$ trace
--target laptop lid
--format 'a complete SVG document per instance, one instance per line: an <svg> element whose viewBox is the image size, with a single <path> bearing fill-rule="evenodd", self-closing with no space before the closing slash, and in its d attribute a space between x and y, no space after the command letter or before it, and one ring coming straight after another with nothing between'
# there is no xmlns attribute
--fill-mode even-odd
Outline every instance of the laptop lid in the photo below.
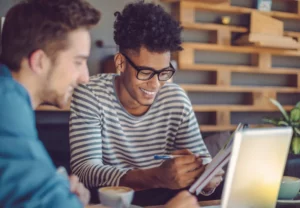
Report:
<svg viewBox="0 0 300 208"><path fill-rule="evenodd" d="M248 129L237 132L235 135L233 147L225 182L222 198L222 208L274 208L276 204L280 185L293 133L292 128L288 127L276 127L278 128Z"/></svg>

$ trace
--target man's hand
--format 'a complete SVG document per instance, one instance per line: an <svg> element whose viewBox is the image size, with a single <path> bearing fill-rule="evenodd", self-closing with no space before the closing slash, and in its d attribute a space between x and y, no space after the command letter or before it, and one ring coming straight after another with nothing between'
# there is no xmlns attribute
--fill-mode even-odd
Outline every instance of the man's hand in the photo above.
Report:
<svg viewBox="0 0 300 208"><path fill-rule="evenodd" d="M199 208L199 206L196 197L192 196L189 192L185 191L183 191L181 192L167 203L165 206L165 208Z"/></svg>
<svg viewBox="0 0 300 208"><path fill-rule="evenodd" d="M163 163L158 168L158 173L157 173L159 180L164 188L175 189L179 189L184 188L192 184L198 177L198 176L202 174L204 170L204 167L202 163L202 159L194 155L188 150L179 150L172 153L174 155L183 155L183 156L168 160Z"/></svg>
<svg viewBox="0 0 300 208"><path fill-rule="evenodd" d="M212 190L213 190L218 187L223 180L224 170L222 170L218 172L219 173L214 176L214 177L203 190L206 192L208 192Z"/></svg>
<svg viewBox="0 0 300 208"><path fill-rule="evenodd" d="M90 192L85 188L83 184L79 182L79 178L77 176L73 175L69 177L70 185L70 191L78 196L79 199L84 206L85 206L89 203L90 197Z"/></svg>

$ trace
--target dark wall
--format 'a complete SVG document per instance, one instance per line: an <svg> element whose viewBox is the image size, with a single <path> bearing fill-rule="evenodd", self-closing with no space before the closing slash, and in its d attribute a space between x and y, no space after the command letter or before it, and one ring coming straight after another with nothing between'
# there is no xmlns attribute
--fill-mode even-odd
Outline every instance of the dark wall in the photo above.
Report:
<svg viewBox="0 0 300 208"><path fill-rule="evenodd" d="M69 136L69 127L68 123L69 117L69 112L41 112L37 111L36 114L36 120L39 137L44 144L53 161L56 166L64 166L70 173L70 168L69 164L70 160Z"/></svg>
<svg viewBox="0 0 300 208"><path fill-rule="evenodd" d="M19 0L0 0L0 16L5 16L5 15L10 8L15 4L21 1Z"/></svg>

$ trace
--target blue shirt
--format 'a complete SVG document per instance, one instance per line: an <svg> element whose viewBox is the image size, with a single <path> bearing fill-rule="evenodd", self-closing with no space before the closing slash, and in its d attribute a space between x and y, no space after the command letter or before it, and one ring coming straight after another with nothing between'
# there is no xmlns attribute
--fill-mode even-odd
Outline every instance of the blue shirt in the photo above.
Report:
<svg viewBox="0 0 300 208"><path fill-rule="evenodd" d="M8 68L4 65L0 65L0 207L27 207L33 208L37 207L72 208L82 207L82 205L76 196L69 191L69 181L56 173L56 169L42 143L39 139L35 125L35 116L32 107L30 98L28 93L24 87L14 80Z"/></svg>

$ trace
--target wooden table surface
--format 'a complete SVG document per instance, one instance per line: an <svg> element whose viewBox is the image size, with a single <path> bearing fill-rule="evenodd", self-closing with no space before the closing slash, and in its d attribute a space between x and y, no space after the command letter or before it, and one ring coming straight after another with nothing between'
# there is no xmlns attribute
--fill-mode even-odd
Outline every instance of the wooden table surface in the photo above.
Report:
<svg viewBox="0 0 300 208"><path fill-rule="evenodd" d="M211 201L205 201L199 202L199 204L201 207L208 206L213 206L220 205L220 200L213 200ZM299 208L299 204L292 204L290 205L277 205L276 208ZM103 208L103 206L99 205L89 205L84 208ZM143 208L161 208L165 207L162 205L158 205L160 206L148 206Z"/></svg>
<svg viewBox="0 0 300 208"><path fill-rule="evenodd" d="M209 206L220 205L220 200L214 200L212 201L205 201L199 202L200 206ZM84 208L101 208L101 206L99 205L89 205ZM160 206L148 206L143 208L161 208L165 207L162 205L158 205Z"/></svg>
<svg viewBox="0 0 300 208"><path fill-rule="evenodd" d="M220 200L214 200L210 201L203 201L199 202L199 205L202 206L211 206L220 205L221 201L220 203ZM162 208L165 206L161 205L159 206L148 206L144 208Z"/></svg>

